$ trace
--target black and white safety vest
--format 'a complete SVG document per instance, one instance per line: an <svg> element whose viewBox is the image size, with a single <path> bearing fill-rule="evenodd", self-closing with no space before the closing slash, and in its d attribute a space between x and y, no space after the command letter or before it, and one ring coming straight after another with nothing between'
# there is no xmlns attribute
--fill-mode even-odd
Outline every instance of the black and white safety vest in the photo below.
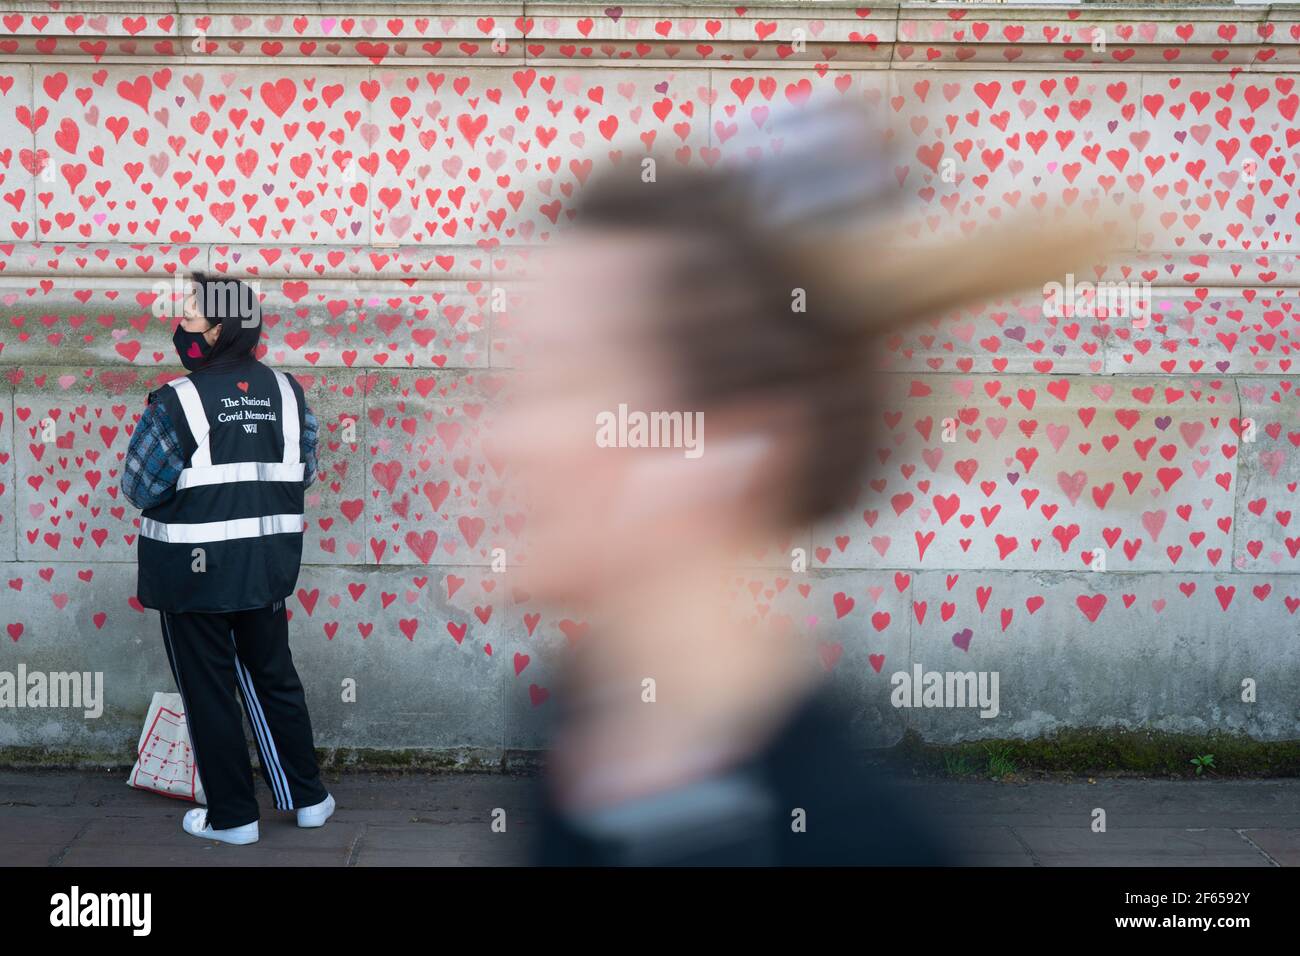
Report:
<svg viewBox="0 0 1300 956"><path fill-rule="evenodd" d="M150 394L150 401L161 402L181 442L185 463L174 497L141 513L138 559L138 598L143 606L171 612L223 612L264 607L291 594L299 574L304 526L304 464L299 440L305 425L305 404L300 385L289 376L251 359L230 368L179 378Z"/></svg>

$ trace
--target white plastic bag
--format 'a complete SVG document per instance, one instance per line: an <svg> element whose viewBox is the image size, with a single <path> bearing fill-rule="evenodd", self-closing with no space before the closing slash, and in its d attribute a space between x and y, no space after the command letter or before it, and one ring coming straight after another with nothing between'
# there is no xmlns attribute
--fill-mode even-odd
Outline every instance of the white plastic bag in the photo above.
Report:
<svg viewBox="0 0 1300 956"><path fill-rule="evenodd" d="M176 693L155 692L145 722L137 749L138 756L127 782L130 786L205 805L206 800L193 752L181 697Z"/></svg>

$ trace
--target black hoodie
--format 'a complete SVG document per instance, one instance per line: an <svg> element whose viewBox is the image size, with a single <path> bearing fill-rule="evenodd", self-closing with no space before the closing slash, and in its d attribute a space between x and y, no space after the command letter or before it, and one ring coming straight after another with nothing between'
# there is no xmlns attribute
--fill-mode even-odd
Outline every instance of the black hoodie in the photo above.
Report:
<svg viewBox="0 0 1300 956"><path fill-rule="evenodd" d="M260 302L253 288L237 279L217 276L195 271L191 276L195 284L198 306L211 325L221 323L221 331L207 359L193 375L225 369L254 359L254 351L260 340L262 329Z"/></svg>

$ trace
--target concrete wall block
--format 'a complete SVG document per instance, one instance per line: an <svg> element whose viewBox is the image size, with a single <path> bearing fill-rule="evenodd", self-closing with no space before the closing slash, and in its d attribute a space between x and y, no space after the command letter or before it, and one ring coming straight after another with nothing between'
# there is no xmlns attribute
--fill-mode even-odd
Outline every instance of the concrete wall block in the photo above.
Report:
<svg viewBox="0 0 1300 956"><path fill-rule="evenodd" d="M1237 497L1236 518L1238 527L1235 566L1242 569L1262 572L1293 571L1300 567L1300 514L1296 514L1297 486L1300 481L1300 400L1292 378L1243 378L1236 383L1241 399L1241 487Z"/></svg>
<svg viewBox="0 0 1300 956"><path fill-rule="evenodd" d="M305 564L365 564L367 534L365 501L367 478L364 466L365 402L364 375L340 369L328 369L323 371L296 371L292 373L303 387L305 400L318 421L317 479L305 494L306 531L304 536L303 559Z"/></svg>
<svg viewBox="0 0 1300 956"><path fill-rule="evenodd" d="M483 443L484 415L498 385L492 377L465 372L391 372L371 374L366 406L364 463L367 470L366 522L368 530L367 563L487 565L498 546L510 554L516 550L521 528L516 518L499 512L491 499L501 477Z"/></svg>
<svg viewBox="0 0 1300 956"><path fill-rule="evenodd" d="M300 280L268 281L242 276L260 297L264 326L265 359L276 366L301 368L470 367L487 365L489 284L482 280L421 282L417 285L376 282L366 284ZM184 287L179 273L175 279L141 277L120 280L72 277L47 285L16 276L0 284L0 300L11 303L10 322L18 331L12 335L4 356L15 364L50 365L82 360L91 365L130 365L138 368L177 370L177 360L172 339L183 303Z"/></svg>
<svg viewBox="0 0 1300 956"><path fill-rule="evenodd" d="M16 459L14 452L14 396L7 380L0 388L0 560L12 560L16 558L17 542L20 530L17 514Z"/></svg>
<svg viewBox="0 0 1300 956"><path fill-rule="evenodd" d="M1069 289L1035 290L970 308L895 334L884 341L877 357L878 368L888 371L935 372L1141 374L1285 374L1294 367L1294 350L1284 329L1295 306L1296 290L1290 287L1167 286L1144 277L1160 278L1160 270L1139 269L1127 277L1106 278L1105 303L1085 304L1072 314L1056 317L1047 314ZM1264 273L1289 279L1292 269L1286 268L1286 277L1267 269ZM1094 282L1078 275L1075 282ZM1111 311L1116 303L1125 311Z"/></svg>
<svg viewBox="0 0 1300 956"><path fill-rule="evenodd" d="M1140 728L1177 733L1246 732L1259 739L1294 739L1300 727L1290 688L1298 676L1294 647L1300 594L1295 577L1189 573L1133 574L1118 573L940 572L918 572L913 588L914 618L912 661L899 670L999 672L999 714L984 719L972 708L922 707L909 709L911 720L925 739L940 742L996 738L1036 738L1064 728ZM1242 680L1257 682L1257 703L1242 702Z"/></svg>
<svg viewBox="0 0 1300 956"><path fill-rule="evenodd" d="M1066 377L894 376L883 419L884 429L872 459L880 465L851 513L814 531L815 560L824 567L986 568L1071 571L1088 567L1096 550L1104 548L1107 567L1124 570L1211 570L1230 566L1237 444L1229 422L1239 414L1232 380L1141 379L1082 380ZM950 444L942 440L945 418L952 423Z"/></svg>
<svg viewBox="0 0 1300 956"><path fill-rule="evenodd" d="M898 662L910 658L913 626L909 604L912 584L910 573L870 571L866 572L816 572L805 576L785 575L763 580L763 588L756 593L747 579L745 596L753 606L751 613L762 614L762 606L771 601L790 618L790 624L797 632L816 633L816 666L827 672L837 695L851 706L852 733L866 747L882 747L896 744L908 726L907 715L889 706L886 692L888 675Z"/></svg>
<svg viewBox="0 0 1300 956"><path fill-rule="evenodd" d="M0 84L0 100L6 116L15 118L6 127L6 150L0 160L2 189L0 193L4 200L0 205L0 234L8 240L36 240L37 236L38 193L51 190L55 169L48 152L41 153L32 129L37 119L32 112L32 105L35 100L33 66L15 63L9 65Z"/></svg>
<svg viewBox="0 0 1300 956"><path fill-rule="evenodd" d="M696 94L706 80L694 73L671 70L596 70L523 66L431 72L425 69L382 71L376 75L380 88L373 105L376 126L384 132L373 148L380 159L374 175L374 236L408 242L465 242L512 243L546 241L556 227L567 223L574 193L597 170L620 158L627 162L651 145L682 161L695 160L708 142L708 108Z"/></svg>
<svg viewBox="0 0 1300 956"><path fill-rule="evenodd" d="M891 74L881 71L822 70L810 68L779 71L737 70L711 72L708 88L695 94L709 105L711 157L726 162L743 160L750 149L774 154L782 149L789 129L777 127L772 121L774 115L810 102L841 100L858 103L866 110L885 111L892 86Z"/></svg>
<svg viewBox="0 0 1300 956"><path fill-rule="evenodd" d="M816 3L800 5L769 6L755 11L756 17L746 19L735 16L735 9L713 4L698 4L689 16L681 16L681 8L670 4L638 4L634 6L606 8L602 17L591 17L590 12L559 4L530 4L527 11L538 19L529 33L529 41L542 42L557 36L569 39L577 37L602 47L612 43L627 47L644 41L677 43L688 49L698 44L711 51L720 45L736 44L753 51L759 43L777 43L783 58L798 56L799 52L817 53L818 43L857 43L878 56L895 37L894 10L859 8L852 19L825 15ZM789 48L797 41L796 30L802 30L808 51L794 51Z"/></svg>
<svg viewBox="0 0 1300 956"><path fill-rule="evenodd" d="M875 359L878 369L891 372L936 373L1084 374L1101 372L1106 362L1108 329L1091 317L1048 318L1044 314L1044 296L1041 290L1031 290L1019 295L972 306L938 320L912 326L884 339Z"/></svg>
<svg viewBox="0 0 1300 956"><path fill-rule="evenodd" d="M305 567L295 595L287 602L294 615L290 625L295 661L306 687L318 747L428 748L432 750L465 748L498 751L502 745L504 726L501 698L509 601L505 588L491 573L473 569L424 570L407 568ZM344 694L355 689L355 701L346 701Z"/></svg>
<svg viewBox="0 0 1300 956"><path fill-rule="evenodd" d="M502 645L507 599L504 586L473 570L430 574L394 569L305 567L294 594L288 599L291 648L306 690L318 747L397 747L500 750L502 735L500 696L502 669L496 655ZM95 672L102 673L103 714L92 719L75 709L14 709L0 725L0 746L42 746L100 757L119 757L136 743L153 691L175 691L162 639L158 612L140 607L134 599L136 569L133 564L57 563L41 567L28 563L0 565L6 590L6 638L0 646L0 670Z"/></svg>
<svg viewBox="0 0 1300 956"><path fill-rule="evenodd" d="M1146 328L1137 328L1129 321L1114 324L1106 351L1105 371L1109 374L1283 374L1294 366L1293 348L1284 328L1296 301L1295 288L1251 288L1208 286L1175 289L1157 286L1152 288L1153 316Z"/></svg>
<svg viewBox="0 0 1300 956"><path fill-rule="evenodd" d="M161 377L132 370L44 366L18 379L12 407L17 430L11 467L16 469L14 499L24 521L16 536L18 557L31 561L69 560L81 555L96 561L135 561L139 510L121 494L120 484L128 445L149 391L163 384ZM299 373L308 405L320 421L321 435L318 456L320 479L308 492L308 525L303 560L318 563L360 563L363 545L362 513L365 475L350 456L362 446L364 399L353 372ZM341 429L349 417L357 422L352 443L342 441Z"/></svg>
<svg viewBox="0 0 1300 956"><path fill-rule="evenodd" d="M46 150L58 170L48 204L38 212L40 238L61 241L241 242L369 242L373 171L365 168L368 142L382 144L382 132L372 122L365 67L337 67L327 78L308 66L248 65L236 70L220 65L182 64L160 70L126 63L109 65L67 64L56 72L61 93L41 100L50 117L36 132L37 150Z"/></svg>
<svg viewBox="0 0 1300 956"><path fill-rule="evenodd" d="M75 561L0 563L0 585L3 589L0 617L7 631L0 641L0 670L16 676L21 665L29 674L53 672L102 675L88 686L102 688L102 712L88 717L85 708L8 708L0 725L0 746L38 747L120 758L136 745L153 691L175 691L167 660L158 613L141 607L134 599L137 573L134 562Z"/></svg>
<svg viewBox="0 0 1300 956"><path fill-rule="evenodd" d="M554 726L556 705L552 699L560 681L565 663L583 640L600 640L600 635L592 633L590 623L566 609L544 606L524 590L512 586L503 658L506 675L503 695L506 725L505 746L511 749L535 750L544 747ZM641 687L629 687L627 692L640 694Z"/></svg>
<svg viewBox="0 0 1300 956"><path fill-rule="evenodd" d="M1088 219L1108 223L1135 244L1138 237L1133 196L1142 192L1139 181L1124 182L1136 148L1133 136L1143 143L1136 118L1138 83L1132 75L1097 73L1084 76L1038 73L997 76L942 72L920 76L898 75L894 103L900 139L900 162L907 162L905 188L914 193L924 221L919 230L924 236L958 234L1005 218L1014 222L1017 215L1049 203L1084 212Z"/></svg>
<svg viewBox="0 0 1300 956"><path fill-rule="evenodd" d="M866 747L891 745L900 739L906 726L902 715L890 708L882 689L892 662L908 658L910 637L910 574L876 571L788 573L754 568L737 570L724 583L738 617L756 628L761 624L808 637L806 667L831 682L835 693L850 704L854 732ZM519 604L511 630L516 642L510 652L518 675L506 694L509 718L508 747L536 748L544 743L553 713L551 699L563 661L581 642L602 639L587 622L562 609L544 608L515 591ZM661 700L674 691L659 680L655 689ZM640 697L644 688L639 683L627 686L626 693Z"/></svg>
<svg viewBox="0 0 1300 956"><path fill-rule="evenodd" d="M14 377L14 454L16 462L15 486L21 523L16 554L20 560L49 562L64 560L133 561L138 511L120 492L122 466L130 436L148 391L162 384L160 380L133 369L42 366Z"/></svg>
<svg viewBox="0 0 1300 956"><path fill-rule="evenodd" d="M1155 197L1172 190L1167 208L1160 210L1157 221L1167 243L1181 241L1184 248L1209 251L1244 242L1266 249L1296 251L1300 239L1294 231L1294 191L1283 178L1295 166L1295 116L1299 99L1292 78L1276 75L1228 77L1194 73L1181 76L1142 75L1141 89L1144 130L1148 143L1141 169L1134 163L1134 173L1148 178L1147 187Z"/></svg>
<svg viewBox="0 0 1300 956"><path fill-rule="evenodd" d="M487 364L487 330L485 310L489 297L488 284L481 280L408 283L339 283L292 280L264 284L263 314L267 329L264 338L268 361L278 365L321 367L417 368L476 367Z"/></svg>

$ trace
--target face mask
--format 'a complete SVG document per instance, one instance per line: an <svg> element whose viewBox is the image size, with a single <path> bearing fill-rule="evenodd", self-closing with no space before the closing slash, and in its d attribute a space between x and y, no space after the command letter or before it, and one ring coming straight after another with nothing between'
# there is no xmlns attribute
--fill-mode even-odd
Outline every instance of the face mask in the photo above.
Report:
<svg viewBox="0 0 1300 956"><path fill-rule="evenodd" d="M195 371L204 364L210 353L211 349L201 333L190 332L178 325L173 337L173 341L178 355L183 366L190 371Z"/></svg>

